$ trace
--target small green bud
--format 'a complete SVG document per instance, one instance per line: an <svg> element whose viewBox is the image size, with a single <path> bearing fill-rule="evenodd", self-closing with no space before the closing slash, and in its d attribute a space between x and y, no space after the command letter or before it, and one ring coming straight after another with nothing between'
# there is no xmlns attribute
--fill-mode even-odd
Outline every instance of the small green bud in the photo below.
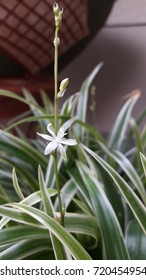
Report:
<svg viewBox="0 0 146 280"><path fill-rule="evenodd" d="M66 89L63 91L59 91L57 95L57 98L63 97L66 90Z"/></svg>
<svg viewBox="0 0 146 280"><path fill-rule="evenodd" d="M58 16L60 12L59 5L56 3L54 3L53 6L53 11L55 16Z"/></svg>
<svg viewBox="0 0 146 280"><path fill-rule="evenodd" d="M60 87L59 89L62 93L65 89L66 90L67 87L69 83L69 79L68 78L64 78L66 79L62 80L61 84L60 82Z"/></svg>
<svg viewBox="0 0 146 280"><path fill-rule="evenodd" d="M54 46L58 45L57 46L61 43L60 42L59 36L58 38L54 38L54 42L53 40Z"/></svg>
<svg viewBox="0 0 146 280"><path fill-rule="evenodd" d="M66 90L69 83L69 79L67 78L63 80L60 84L59 91L57 95L58 98L63 97L64 94Z"/></svg>
<svg viewBox="0 0 146 280"><path fill-rule="evenodd" d="M56 3L54 3L53 6L53 10L55 19L55 23L56 27L60 28L62 22L63 10L64 9L60 9L58 4Z"/></svg>

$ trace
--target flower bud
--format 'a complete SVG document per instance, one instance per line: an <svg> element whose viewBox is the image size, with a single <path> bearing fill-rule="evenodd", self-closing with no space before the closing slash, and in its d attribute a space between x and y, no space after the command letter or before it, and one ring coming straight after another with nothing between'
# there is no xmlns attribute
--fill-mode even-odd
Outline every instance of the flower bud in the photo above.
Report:
<svg viewBox="0 0 146 280"><path fill-rule="evenodd" d="M53 8L54 15L55 19L55 23L56 27L60 28L62 22L63 10L64 9L60 9L58 4L56 3L54 3Z"/></svg>
<svg viewBox="0 0 146 280"><path fill-rule="evenodd" d="M59 12L60 12L59 5L56 3L54 3L53 6L53 11L55 16L58 16Z"/></svg>
<svg viewBox="0 0 146 280"><path fill-rule="evenodd" d="M60 44L60 40L58 36L58 38L54 38L53 44L54 42L54 46L58 46Z"/></svg>
<svg viewBox="0 0 146 280"><path fill-rule="evenodd" d="M63 91L59 91L57 95L58 98L63 97L66 90L66 89Z"/></svg>
<svg viewBox="0 0 146 280"><path fill-rule="evenodd" d="M66 79L62 80L61 84L60 82L60 87L59 89L62 93L65 89L66 90L67 87L69 83L69 79L68 78L64 78Z"/></svg>

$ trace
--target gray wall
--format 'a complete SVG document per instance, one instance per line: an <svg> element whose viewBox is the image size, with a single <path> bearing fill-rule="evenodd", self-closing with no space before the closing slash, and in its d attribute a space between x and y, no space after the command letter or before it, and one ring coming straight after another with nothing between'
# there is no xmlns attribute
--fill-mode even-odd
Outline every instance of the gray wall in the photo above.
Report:
<svg viewBox="0 0 146 280"><path fill-rule="evenodd" d="M116 116L123 103L122 97L138 87L141 91L142 95L134 109L134 115L137 115L140 110L146 105L146 27L146 0L117 0L113 10L107 21L106 25L102 29L82 53L60 73L60 80L68 76L70 80L70 85L66 96L78 91L83 80L100 61L104 61L104 65L92 84L96 86L96 109L93 120L91 117L90 109L88 115L88 120L96 125L99 130L104 131L109 131L112 126ZM89 99L89 104L92 102Z"/></svg>

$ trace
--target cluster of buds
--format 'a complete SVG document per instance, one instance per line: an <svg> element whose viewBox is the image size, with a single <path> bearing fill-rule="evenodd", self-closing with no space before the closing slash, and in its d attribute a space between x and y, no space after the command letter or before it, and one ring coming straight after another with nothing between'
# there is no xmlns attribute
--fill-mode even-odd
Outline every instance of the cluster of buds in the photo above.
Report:
<svg viewBox="0 0 146 280"><path fill-rule="evenodd" d="M63 10L62 8L61 10L56 2L53 6L53 10L55 19L55 25L59 30L62 22Z"/></svg>

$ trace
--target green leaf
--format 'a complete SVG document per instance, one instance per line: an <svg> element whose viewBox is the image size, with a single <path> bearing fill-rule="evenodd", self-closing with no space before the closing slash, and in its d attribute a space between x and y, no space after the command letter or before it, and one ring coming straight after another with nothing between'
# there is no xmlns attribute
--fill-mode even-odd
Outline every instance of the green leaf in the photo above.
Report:
<svg viewBox="0 0 146 280"><path fill-rule="evenodd" d="M14 222L20 223L31 226L36 226L41 227L43 226L39 223L33 218L29 215L21 212L16 209L12 208L10 208L10 204L5 205L1 206L0 207L0 216L4 217L1 220L1 228L7 223L11 220L16 221Z"/></svg>
<svg viewBox="0 0 146 280"><path fill-rule="evenodd" d="M139 91L134 91L131 97L132 98L129 98L122 108L117 118L113 128L109 139L108 144L109 149L117 149L119 150L121 146L124 139L125 132L129 122L132 110L134 106L140 95Z"/></svg>
<svg viewBox="0 0 146 280"><path fill-rule="evenodd" d="M65 229L66 227L68 231L74 233L82 234L93 237L94 241L94 246L96 247L99 237L99 228L98 223L96 218L90 215L73 213L66 213L65 216Z"/></svg>
<svg viewBox="0 0 146 280"><path fill-rule="evenodd" d="M4 168L4 170L8 170L10 169L11 174L11 178L12 178L12 174L11 169L14 168L17 170L17 174L20 175L21 181L24 188L24 184L27 185L26 188L28 191L28 188L33 192L37 190L38 190L38 182L36 178L35 179L36 174L36 170L34 170L34 166L33 166L27 162L27 163L24 161L20 159L13 157L9 158L11 157L8 155L3 155L5 156L1 157L0 162L2 164L1 169ZM12 179L10 180L12 181ZM5 177L6 179L6 176Z"/></svg>
<svg viewBox="0 0 146 280"><path fill-rule="evenodd" d="M56 217L55 216L53 205L48 193L47 189L45 185L44 179L41 167L39 165L38 171L39 183L42 197L42 201L44 205L45 213L52 217ZM50 234L51 240L53 245L55 257L56 259L61 260L67 259L67 256L65 252L64 248L58 239L51 233Z"/></svg>
<svg viewBox="0 0 146 280"><path fill-rule="evenodd" d="M20 159L37 166L39 162L43 168L46 167L47 161L47 159L40 153L34 148L30 145L17 137L9 133L4 131L5 130L0 130L0 146L2 150L9 153L9 154L19 158Z"/></svg>
<svg viewBox="0 0 146 280"><path fill-rule="evenodd" d="M48 246L47 244L49 244L49 248L51 249L51 239L50 241L48 230L45 228L41 228L34 226L33 227L24 225L21 225L17 226L12 226L4 229L0 231L0 247L7 245L10 248L6 250L2 254L3 257L6 256L6 258L13 258L17 255L18 257L18 253L26 251L25 252L25 257L29 254L34 252L29 251L32 246L25 248L22 247L27 245L22 242L26 240L27 240L33 243L33 244L37 244L37 240L40 240L40 244L42 243L46 244L46 250ZM93 237L92 242L92 246L96 247L98 240L99 234L99 230L97 222L95 218L94 217L80 214L75 214L67 213L65 219L65 225L67 230L73 233L81 234ZM10 255L11 252L12 254L12 249L16 248L15 254ZM10 245L14 243L14 242L20 245L16 246L18 245ZM19 255L19 258L22 258L22 256ZM20 249L21 246L21 251ZM24 259L24 254L23 256Z"/></svg>
<svg viewBox="0 0 146 280"><path fill-rule="evenodd" d="M89 255L76 239L65 229L60 225L57 221L50 217L46 214L39 210L27 205L17 204L10 204L13 206L27 214L32 218L39 222L42 225L54 234L60 241L64 246L66 246L69 251L75 259L84 260L90 260L91 258Z"/></svg>
<svg viewBox="0 0 146 280"><path fill-rule="evenodd" d="M122 229L124 229L125 219L125 213L122 198L121 200L121 196L119 192L117 192L117 189L112 179L106 171L97 163L97 167L96 167L99 173L99 177L101 178L102 183L104 187L105 193L116 214L119 221Z"/></svg>
<svg viewBox="0 0 146 280"><path fill-rule="evenodd" d="M55 177L54 162L54 158L52 157L50 157L48 161L48 163L45 176L45 183L47 187L48 188L50 189L55 188L56 179ZM58 171L59 171L61 167L63 160L63 158L59 153L58 158L58 163L57 161Z"/></svg>
<svg viewBox="0 0 146 280"><path fill-rule="evenodd" d="M27 185L32 192L38 190L38 182L36 178L35 177L35 171L33 170L33 166L29 165L28 161L27 163L22 160L17 158L17 160L14 158L8 158L10 157L6 155L0 160L4 163L8 163L12 169L14 166L15 168L21 177L21 180L24 180L27 184Z"/></svg>
<svg viewBox="0 0 146 280"><path fill-rule="evenodd" d="M141 141L143 149L144 151L146 147L146 140L145 142L146 136L146 125L145 125L142 131L141 136Z"/></svg>
<svg viewBox="0 0 146 280"><path fill-rule="evenodd" d="M42 170L40 165L39 164L38 173L39 183L41 194L43 205L44 205L45 213L47 213L49 216L54 217L54 211L52 202L49 195L45 184L43 175Z"/></svg>
<svg viewBox="0 0 146 280"><path fill-rule="evenodd" d="M132 118L130 119L130 123L133 133L133 137L134 135L136 145L138 152L144 153L143 152L143 147L139 131L138 130L135 120Z"/></svg>
<svg viewBox="0 0 146 280"><path fill-rule="evenodd" d="M43 108L41 108L38 104L34 103L33 102L29 100L29 101L19 95L9 91L5 90L0 90L0 95L2 96L9 97L13 99L17 100L23 103L28 105L28 106L32 105L39 110L43 112L41 113L45 113Z"/></svg>
<svg viewBox="0 0 146 280"><path fill-rule="evenodd" d="M136 170L130 161L119 151L114 151L113 156L111 155L116 161L124 171L127 175L135 188L139 193L141 197L145 204L146 204L146 200L144 187Z"/></svg>
<svg viewBox="0 0 146 280"><path fill-rule="evenodd" d="M75 93L77 94L72 95L64 102L62 107L61 110L61 115L65 115L71 117L75 114L74 113L78 100L78 97L79 93Z"/></svg>
<svg viewBox="0 0 146 280"><path fill-rule="evenodd" d="M104 168L111 177L117 186L123 197L124 197L132 211L135 216L137 220L141 226L144 232L146 232L146 210L144 206L138 197L134 192L123 178L106 162L100 157L91 150L85 146L83 144L82 147Z"/></svg>
<svg viewBox="0 0 146 280"><path fill-rule="evenodd" d="M96 141L100 141L101 143L105 143L105 141L101 134L98 132L96 128L95 128L91 125L86 123L79 120L78 120L75 122L85 129L92 135L93 135L96 140Z"/></svg>
<svg viewBox="0 0 146 280"><path fill-rule="evenodd" d="M52 120L50 121L54 120L54 115L52 114L45 114L44 112L44 115L38 116L34 116L23 118L17 121L16 121L8 126L8 127L3 130L8 131L12 129L17 127L18 126L23 124L26 123L34 122L42 120ZM58 119L62 120L63 121L67 120L68 118L68 116L60 115L58 115Z"/></svg>
<svg viewBox="0 0 146 280"><path fill-rule="evenodd" d="M53 114L54 112L54 106L52 101L49 97L49 96L44 90L40 90L41 100L42 98L43 104L44 109L45 107L45 112L47 112L49 114Z"/></svg>
<svg viewBox="0 0 146 280"><path fill-rule="evenodd" d="M2 186L1 184L0 186L0 195L4 197L8 204L8 202L11 202L5 190Z"/></svg>
<svg viewBox="0 0 146 280"><path fill-rule="evenodd" d="M31 240L38 239L48 239L49 237L48 229L47 231L46 229L33 226L34 227L24 225L20 225L18 226L12 226L1 230L0 233L0 245L10 244L16 242L22 241L27 239ZM50 243L51 245L51 242Z"/></svg>
<svg viewBox="0 0 146 280"><path fill-rule="evenodd" d="M139 113L139 115L136 122L137 124L138 125L139 125L143 122L146 117L146 108L142 109Z"/></svg>
<svg viewBox="0 0 146 280"><path fill-rule="evenodd" d="M1 230L0 233L0 246L5 244L7 243L11 243L24 240L26 239L30 239L49 238L48 230L44 228L40 228L35 226L20 225L18 226L12 226ZM66 213L65 220L65 225L66 229L70 232L75 233L85 234L93 237L95 242L97 243L99 235L99 229L98 224L96 218L95 218L90 215L80 214L74 213L76 214L70 213Z"/></svg>
<svg viewBox="0 0 146 280"><path fill-rule="evenodd" d="M38 192L35 192L31 194L23 200L22 199L21 203L29 205L33 205L41 201L42 200L41 191L36 191ZM48 194L50 197L58 195L57 194L57 190L53 189L47 189Z"/></svg>
<svg viewBox="0 0 146 280"><path fill-rule="evenodd" d="M45 239L44 240L40 239L42 240L24 240L12 245L8 248L2 252L0 254L0 260L19 260L27 258L30 255L33 260L33 254L35 254L38 252L43 252L43 253L47 251L48 253L48 260L49 258L49 254L51 250L50 245L50 241Z"/></svg>
<svg viewBox="0 0 146 280"><path fill-rule="evenodd" d="M0 205L1 205L5 204L9 202L8 198L5 197L7 196L0 195Z"/></svg>
<svg viewBox="0 0 146 280"><path fill-rule="evenodd" d="M80 209L84 212L83 213L90 215L92 215L92 212L89 208L84 202L79 200L80 199L75 199L74 197L73 201L79 208Z"/></svg>
<svg viewBox="0 0 146 280"><path fill-rule="evenodd" d="M62 187L61 192L61 197L62 205L66 206L65 207L65 209L67 209L76 193L77 189L76 191L76 186L72 180L70 180L72 179L68 180L64 186ZM57 197L56 200L54 204L55 209L58 210L59 210L59 202Z"/></svg>
<svg viewBox="0 0 146 280"><path fill-rule="evenodd" d="M128 259L128 253L125 246L124 241L123 235L118 221L116 216L111 205L106 196L103 190L101 183L93 176L88 168L80 162L78 162L78 168L80 172L83 181L86 189L88 190L89 195L89 199L91 203L92 207L92 210L97 218L99 222L99 225L101 233L102 243L103 255L104 259Z"/></svg>
<svg viewBox="0 0 146 280"><path fill-rule="evenodd" d="M8 223L11 218L15 220L16 217L16 221L21 222L21 216L19 216L19 220L17 220L18 218L18 216L15 216L15 212L13 215L13 211L11 214L10 211L6 211L8 210L7 208L5 209L1 208L3 209L0 209L0 214L1 214L7 217L5 217L0 220L0 229L1 229ZM41 198L41 193L42 192L38 191L34 193L33 193L20 202L21 203L27 204L29 205L33 205L41 201L42 197ZM53 196L57 195L57 191L53 189L47 189L47 191L50 197ZM8 217L10 218L5 218Z"/></svg>
<svg viewBox="0 0 146 280"><path fill-rule="evenodd" d="M91 212L92 215L93 213L93 211L91 203L89 197L89 192L87 188L86 188L81 176L77 168L74 168L69 171L68 172L68 173L72 180L75 184L77 189L81 195L84 200L87 204Z"/></svg>
<svg viewBox="0 0 146 280"><path fill-rule="evenodd" d="M130 256L132 260L146 260L146 236L141 229L139 225L135 220L131 220L128 225L126 233L126 244L129 251Z"/></svg>
<svg viewBox="0 0 146 280"><path fill-rule="evenodd" d="M40 116L44 114L44 109L40 106L39 105L35 98L33 96L28 90L29 89L24 88L22 89L25 99L28 101L29 105L29 106L34 116ZM48 125L48 120L44 119L40 120L39 121L40 126L43 132L44 131L46 130L47 123Z"/></svg>
<svg viewBox="0 0 146 280"><path fill-rule="evenodd" d="M12 172L13 180L13 184L16 192L21 200L25 199L24 198L24 197L19 185L16 173L15 169L14 167Z"/></svg>
<svg viewBox="0 0 146 280"><path fill-rule="evenodd" d="M140 153L140 157L142 165L144 171L145 177L146 179L146 158L143 153Z"/></svg>
<svg viewBox="0 0 146 280"><path fill-rule="evenodd" d="M3 130L8 131L9 131L15 128L16 128L21 125L26 123L37 122L35 121L46 120L50 119L52 120L54 119L54 115L49 115L43 114L45 115L38 116L34 116L26 117L16 121L11 124L10 124Z"/></svg>
<svg viewBox="0 0 146 280"><path fill-rule="evenodd" d="M8 218L4 216L5 217L1 218L0 223L0 230L9 222L9 218ZM0 214L0 216L1 216L1 215Z"/></svg>
<svg viewBox="0 0 146 280"><path fill-rule="evenodd" d="M117 150L115 150L112 152L110 152L110 151L106 146L101 143L100 144L101 148L115 161L119 164L122 169L129 178L132 183L133 187L138 191L141 196L141 197L145 204L146 203L145 192L144 187L136 170L130 161L124 154Z"/></svg>
<svg viewBox="0 0 146 280"><path fill-rule="evenodd" d="M146 179L146 156L145 158L144 154L140 153L140 157L143 169L145 176Z"/></svg>

